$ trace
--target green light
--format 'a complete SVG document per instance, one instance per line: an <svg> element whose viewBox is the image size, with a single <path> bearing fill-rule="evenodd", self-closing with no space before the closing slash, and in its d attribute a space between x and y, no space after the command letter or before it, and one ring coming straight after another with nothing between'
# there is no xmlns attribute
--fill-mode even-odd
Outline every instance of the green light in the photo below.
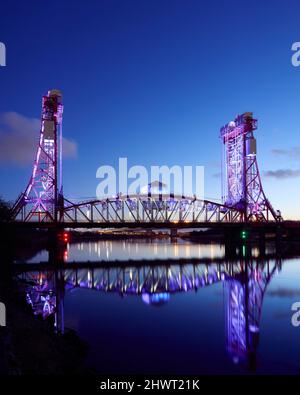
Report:
<svg viewBox="0 0 300 395"><path fill-rule="evenodd" d="M242 239L246 239L247 237L247 233L244 229L241 233L241 237Z"/></svg>
<svg viewBox="0 0 300 395"><path fill-rule="evenodd" d="M242 247L242 254L244 258L246 255L246 247L244 244Z"/></svg>

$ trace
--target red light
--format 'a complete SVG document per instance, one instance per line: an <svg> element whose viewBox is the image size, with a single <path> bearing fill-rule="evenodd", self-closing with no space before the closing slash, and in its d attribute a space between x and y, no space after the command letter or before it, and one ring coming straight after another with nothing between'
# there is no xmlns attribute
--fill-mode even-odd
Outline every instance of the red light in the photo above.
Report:
<svg viewBox="0 0 300 395"><path fill-rule="evenodd" d="M70 236L68 232L64 232L58 235L59 239L65 243L68 243L70 239Z"/></svg>

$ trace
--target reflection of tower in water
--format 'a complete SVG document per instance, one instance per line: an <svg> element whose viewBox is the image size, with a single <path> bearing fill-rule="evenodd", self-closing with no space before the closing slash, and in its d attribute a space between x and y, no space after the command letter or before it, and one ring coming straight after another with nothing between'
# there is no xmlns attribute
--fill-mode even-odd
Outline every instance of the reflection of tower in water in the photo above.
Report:
<svg viewBox="0 0 300 395"><path fill-rule="evenodd" d="M46 272L34 272L26 274L26 280L28 284L26 288L26 302L32 309L34 315L42 317L44 319L49 319L53 320L54 327L56 331L63 334L64 332L64 308L65 286L63 271L59 270Z"/></svg>
<svg viewBox="0 0 300 395"><path fill-rule="evenodd" d="M259 342L260 330L260 321L264 294L268 284L280 263L271 269L268 261L264 264L256 264L250 263L244 264L244 269L235 279L230 279L224 283L226 302L225 306L226 312L226 347L234 363L247 363L249 370L256 370L257 361L256 354Z"/></svg>

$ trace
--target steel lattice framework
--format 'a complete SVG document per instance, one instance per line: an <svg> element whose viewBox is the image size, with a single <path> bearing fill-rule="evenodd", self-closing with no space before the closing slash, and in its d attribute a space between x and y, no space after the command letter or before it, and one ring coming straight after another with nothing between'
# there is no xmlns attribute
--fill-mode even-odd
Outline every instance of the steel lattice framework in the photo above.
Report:
<svg viewBox="0 0 300 395"><path fill-rule="evenodd" d="M244 221L259 221L280 220L280 212L276 212L266 197L263 189L258 166L256 152L256 140L254 137L254 132L257 128L257 120L253 118L252 113L248 112L236 117L234 121L230 122L221 129L221 136L224 148L223 153L222 164L223 202L231 207L235 207L243 212Z"/></svg>
<svg viewBox="0 0 300 395"><path fill-rule="evenodd" d="M18 198L12 210L12 219L23 222L57 222L78 224L82 223L91 224L133 223L139 226L145 223L176 223L191 222L195 223L265 221L273 220L278 221L282 218L274 210L266 198L261 183L256 157L255 140L253 134L257 124L251 113L246 113L240 116L221 129L221 135L224 145L224 158L223 173L225 190L223 204L194 197L177 196L162 194L154 195L150 193L143 195L125 196L121 195L103 200L92 200L76 203L64 198L62 192L62 117L63 109L61 92L57 90L52 90L42 99L42 110L40 135L37 152L30 181L25 191Z"/></svg>
<svg viewBox="0 0 300 395"><path fill-rule="evenodd" d="M62 193L61 186L62 137L61 130L63 108L61 92L52 89L47 95L42 98L42 107L40 137L32 174L30 181L24 193L19 196L12 210L13 218L23 221L36 221L40 222L44 221L55 222L58 218L59 203L61 200L60 193ZM60 186L60 191L57 190Z"/></svg>
<svg viewBox="0 0 300 395"><path fill-rule="evenodd" d="M113 223L118 222L144 224L142 223L169 222L238 222L242 221L242 213L235 208L205 200L200 200L193 197L191 198L179 196L161 195L158 197L150 197L149 194L146 195L122 196L103 200L96 200L87 202L73 203L66 198L62 219L65 223L70 222L81 223L79 222L102 223Z"/></svg>

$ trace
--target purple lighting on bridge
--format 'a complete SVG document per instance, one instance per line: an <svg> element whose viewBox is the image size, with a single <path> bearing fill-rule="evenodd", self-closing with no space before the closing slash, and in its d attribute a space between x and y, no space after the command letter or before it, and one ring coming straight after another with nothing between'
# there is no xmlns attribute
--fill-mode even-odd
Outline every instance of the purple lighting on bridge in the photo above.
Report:
<svg viewBox="0 0 300 395"><path fill-rule="evenodd" d="M276 213L264 193L259 173L256 156L256 141L254 137L254 131L257 127L257 122L249 112L240 115L221 129L221 136L224 148L223 163L223 203L219 203L201 199L194 196L186 196L170 194L166 194L164 186L160 184L147 186L145 193L127 196L115 196L103 200L95 199L78 203L74 203L63 196L62 189L62 117L63 109L61 92L57 90L51 90L42 100L42 109L40 138L31 178L26 189L18 198L12 210L12 219L24 222L46 222L83 223L97 225L105 223L117 227L121 224L132 223L139 227L147 223L162 223L169 226L178 223L185 224L214 223L259 221L264 222L281 220L280 212Z"/></svg>
<svg viewBox="0 0 300 395"><path fill-rule="evenodd" d="M256 140L254 136L254 132L257 128L257 120L253 118L253 114L250 111L236 117L234 121L229 122L228 124L221 128L220 134L223 144L222 169L222 192L224 204L235 207L243 212L244 221L260 221L277 220L281 213L275 211L266 197L262 185L256 155Z"/></svg>

